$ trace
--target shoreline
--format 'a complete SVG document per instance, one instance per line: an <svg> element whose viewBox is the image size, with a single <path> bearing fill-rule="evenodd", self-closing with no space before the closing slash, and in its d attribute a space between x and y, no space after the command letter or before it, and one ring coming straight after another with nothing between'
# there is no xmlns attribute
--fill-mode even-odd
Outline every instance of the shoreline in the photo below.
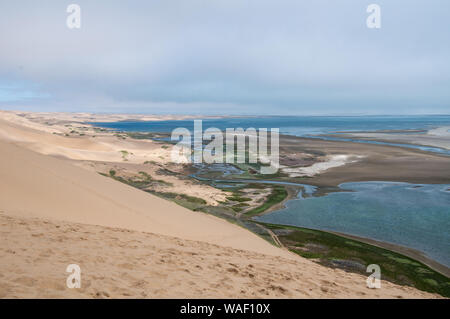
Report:
<svg viewBox="0 0 450 319"><path fill-rule="evenodd" d="M362 238L328 231L285 224L280 224L256 222L269 230L285 248L303 257L325 266L333 269L340 268L346 271L365 275L367 266L373 264L379 265L382 271L382 279L406 286L413 286L422 290L431 291L439 290L439 294L447 298L450 296L450 292L448 289L449 277L431 267L422 261L411 257L395 250L391 246L387 248L381 245L377 245L373 242L365 242ZM433 283L431 287L428 283Z"/></svg>
<svg viewBox="0 0 450 319"><path fill-rule="evenodd" d="M383 145L416 150L424 152L433 154L449 156L444 153L432 151L423 150L414 147L425 147L439 149L445 151L450 150L446 147L423 143L419 143L411 141L396 140L394 139L391 140L387 139L372 137L360 137L344 136L336 134L327 134L323 135L320 135L317 139L322 137L325 141L327 137L336 138L343 138L354 139L354 141L347 141L350 142L366 144L372 144L369 142L377 142L384 143L378 145ZM396 144L403 144L401 145L394 145ZM364 131L360 133L365 133ZM383 131L379 133L384 133Z"/></svg>
<svg viewBox="0 0 450 319"><path fill-rule="evenodd" d="M315 228L309 228L311 229L320 231L342 237L347 238L381 248L401 254L420 262L426 265L437 272L449 278L450 278L450 268L427 256L422 252L416 249L400 245L374 239L344 233L340 232ZM284 185L288 194L284 200L270 207L266 210L254 216L248 217L252 222L261 223L252 219L253 217L266 215L286 208L286 203L291 200L295 200L298 196L301 186L296 187ZM271 222L273 224L283 226L285 224L279 224ZM230 180L230 182L238 182L238 180ZM310 227L298 226L294 227L306 228ZM320 192L320 185L318 190Z"/></svg>
<svg viewBox="0 0 450 319"><path fill-rule="evenodd" d="M17 154L27 153L23 157L46 165L53 170L61 170L61 174L70 174L71 179L79 179L79 175L89 175L91 179L106 186L97 188L107 195L97 198L96 193L87 195L97 199L90 204L113 205L114 201L104 200L111 197L109 188L121 193L126 192L142 201L154 201L171 208L171 214L181 214L183 210L178 202L182 200L189 202L189 208L192 201L208 196L207 204L200 202L200 206L220 203L226 195L211 187L195 183L186 179L184 168L169 164L170 147L153 142L101 130L95 130L95 126L68 122L64 119L56 119L48 125L46 117L31 120L11 116L0 123L6 140L12 140L11 147L17 148ZM313 161L322 161L325 155L347 152L352 155L354 145L334 142L321 142L314 139L307 145L298 142L299 136L294 138L283 136L280 141L295 141L292 145L304 149L292 154L298 161L308 152ZM160 235L176 235L176 237L205 241L204 235L185 231L185 225L179 229L165 216L152 213L151 217L168 227L162 230L156 226L150 230ZM116 182L104 180L99 174L122 178L129 185L147 192L170 192L166 194L186 194L176 196L175 200L171 197L166 199L177 204L172 204L116 184ZM119 220L111 226L130 228L140 231L147 224L138 218L147 218L147 214L137 214L135 223L128 227L129 221L128 213L123 215L124 211L115 206ZM385 147L363 146L359 144L355 148L369 150L373 153L394 156L400 154L412 154L416 156L419 152L414 152ZM77 210L62 216L64 220L75 222L89 218L89 223L95 216L95 224L111 227L109 219L107 222L99 215L83 217ZM214 220L222 226L238 232L239 230L226 225L231 222L223 217L220 209L212 210L208 217L201 213L195 218L204 218L206 223L210 223ZM276 210L298 194L296 187L284 186L288 194L283 200L268 208L265 213ZM277 255L282 254L293 258L292 252L280 252L266 242L257 247L255 242L254 250ZM315 185L318 178L307 178L295 179L296 183ZM243 243L233 235L228 246L241 249ZM40 200L45 210L36 212L44 217L48 215L47 203L52 201L43 201L41 196L35 200ZM345 171L346 166L328 170L318 177L329 177L329 173ZM144 205L138 205L133 201L127 201L122 207L132 206L133 210L140 211ZM20 168L14 173L21 174L28 178L30 174L23 173L23 169L29 167L25 164L13 162ZM334 189L333 183L325 183L320 187L324 192ZM243 227L251 233L247 237L255 238L257 234L249 227ZM8 200L4 202L21 206L21 201L12 202ZM217 240L208 238L207 243L218 244ZM426 157L435 160L437 156L426 153ZM426 174L428 180L435 178L434 174ZM41 179L49 183L54 181L47 177ZM60 165L49 165L54 161L61 161ZM71 183L66 187L69 191L74 187ZM32 187L29 181L23 185ZM214 216L226 221L215 220ZM362 172L370 171L370 166ZM285 177L277 176L287 182ZM154 220L148 227L155 225ZM217 235L215 230L211 236ZM64 162L71 165L63 166ZM29 189L31 194L35 189ZM60 214L60 210L53 214ZM416 174L412 169L411 174ZM198 206L197 200L194 206Z"/></svg>
<svg viewBox="0 0 450 319"><path fill-rule="evenodd" d="M318 229L318 230L329 233L346 238L352 239L358 241L375 246L401 254L411 258L420 262L426 265L432 269L445 276L450 278L450 268L430 258L420 251L413 248L411 248L400 245L363 237L333 231L325 230Z"/></svg>
<svg viewBox="0 0 450 319"><path fill-rule="evenodd" d="M360 140L361 141L402 144L408 146L431 148L438 148L445 154L449 155L450 145L449 141L450 133L450 126L442 124L442 125L430 127L426 129L406 130L397 130L359 131L346 131L323 134L324 137L337 138L344 138Z"/></svg>
<svg viewBox="0 0 450 319"><path fill-rule="evenodd" d="M318 230L355 240L399 253L421 262L438 272L450 278L450 268L432 259L416 249L381 241L369 238L361 237L343 233L318 229ZM294 140L313 142L322 141L327 143L360 145L362 144L366 147L373 147L381 149L385 149L400 150L406 153L422 154L427 156L443 158L448 158L447 155L414 148L409 148L392 145L381 145L366 143L360 143L351 141L336 141L313 138L296 136L297 135L280 134L280 143L283 139L287 140L296 139ZM390 180L383 179L379 180L375 179L368 180L364 179L360 180L356 179L346 181L332 186L321 183L314 183L315 176L302 179L302 183L318 187L318 192L328 188L337 188L341 183L358 182L368 182L372 181L379 182L403 182L417 184L417 181L413 178ZM274 212L285 208L287 202L296 198L300 190L300 186L292 186L284 185L287 192L286 198L282 201L270 207L263 212L254 216L260 216ZM282 178L278 180L276 179L273 181L293 181L300 183L297 178ZM420 184L449 184L431 180ZM319 175L326 175L329 171L334 169L330 169ZM151 132L158 134L165 134L165 132ZM229 181L238 182L238 178ZM410 144L420 146L420 144ZM335 168L340 170L340 167Z"/></svg>
<svg viewBox="0 0 450 319"><path fill-rule="evenodd" d="M387 242L365 237L348 234L340 232L315 228L312 229L336 235L342 237L351 239L375 246L401 254L423 263L432 269L445 276L450 278L450 268L429 257L422 252L416 249L400 245ZM294 191L294 187L286 187L289 195L281 202L272 206L265 211L253 217L266 215L286 208L286 203L291 200L295 200L300 190ZM306 228L302 226L295 226L297 227ZM283 224L279 224L277 225L283 226Z"/></svg>
<svg viewBox="0 0 450 319"><path fill-rule="evenodd" d="M316 229L318 230L339 236L355 240L395 252L406 256L423 263L439 273L450 278L450 268L438 262L427 256L422 252L416 249L378 240L328 230ZM393 182L417 184L449 184L450 182L444 183L433 179L418 183L414 178L398 179L399 180L375 179L353 179L334 185L319 183L315 183L315 176L307 178L293 178L286 178L284 177L272 180L282 182L293 182L306 184L318 187L317 192L322 194L324 191L325 194L339 190L339 185L343 183L360 182ZM283 185L288 193L284 200L270 207L266 210L252 217L265 215L285 208L288 201L296 199L300 191L301 186L295 186ZM447 155L411 148L404 148L393 145L377 145L365 143L365 147L376 147L374 148L399 150L407 153L419 154L431 157L448 158ZM293 135L286 135L284 134L280 136L280 141L283 139L297 139L301 141L310 141L315 142L319 139L301 137ZM321 141L334 143L338 144L342 143L349 144L363 144L350 141L337 141L321 140ZM329 171L334 169L330 169L319 175L320 176L326 175ZM239 178L234 178L229 181L239 182ZM262 181L256 177L255 182ZM342 167L338 167L337 171ZM223 180L227 180L225 177Z"/></svg>
<svg viewBox="0 0 450 319"><path fill-rule="evenodd" d="M350 182L381 181L389 181L422 184L450 184L450 176L445 176L440 172L450 170L450 161L447 155L410 148L404 148L395 146L363 143L357 143L349 141L332 141L286 135L280 135L280 154L282 149L286 149L290 152L301 153L305 151L323 153L328 155L353 154L365 156L356 162L329 169L320 174L310 177L282 177L278 180L307 184L320 187L336 187L340 184Z"/></svg>
<svg viewBox="0 0 450 319"><path fill-rule="evenodd" d="M450 278L450 268L442 264L427 256L422 252L413 248L369 238L333 231L315 228L291 225L295 227L305 228L319 231L341 237L350 239L377 247L400 254L422 263L440 274ZM302 186L294 186L284 185L287 192L286 198L282 201L270 207L264 211L253 216L248 216L247 219L259 225L264 224L264 222L254 221L253 217L266 215L285 208L288 201L296 199L301 191ZM282 226L287 226L284 224L272 223L271 224ZM237 178L229 181L232 182L239 182ZM320 186L318 186L318 192L320 192ZM277 235L271 234L275 236L279 242ZM271 232L264 227L266 231ZM245 218L245 213L243 215Z"/></svg>

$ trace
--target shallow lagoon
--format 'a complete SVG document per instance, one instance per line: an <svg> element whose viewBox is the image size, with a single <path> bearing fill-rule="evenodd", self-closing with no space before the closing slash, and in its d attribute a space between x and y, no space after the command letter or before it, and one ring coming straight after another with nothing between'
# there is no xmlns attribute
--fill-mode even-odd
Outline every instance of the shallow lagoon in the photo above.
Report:
<svg viewBox="0 0 450 319"><path fill-rule="evenodd" d="M335 231L405 246L421 251L431 258L445 265L450 268L450 196L449 185L419 185L404 183L380 182L341 183L340 187L344 192L331 193L322 197L302 196L287 203L287 208L254 218L259 221L278 224L292 225L322 230Z"/></svg>

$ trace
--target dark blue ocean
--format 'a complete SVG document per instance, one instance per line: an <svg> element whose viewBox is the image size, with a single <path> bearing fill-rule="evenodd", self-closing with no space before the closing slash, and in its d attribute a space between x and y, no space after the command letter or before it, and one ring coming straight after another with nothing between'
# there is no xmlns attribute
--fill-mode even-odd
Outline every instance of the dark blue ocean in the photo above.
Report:
<svg viewBox="0 0 450 319"><path fill-rule="evenodd" d="M431 115L429 116L281 116L259 117L226 118L212 119L203 119L203 124L204 128L214 127L219 129L243 127L244 128L252 127L257 128L279 128L281 133L299 136L322 134L340 131L354 131L397 130L405 130L412 129L419 130L442 126L450 126L450 115ZM97 125L123 131L167 132L169 132L178 127L184 127L193 130L193 120L170 120L165 121L139 122L135 121L106 123L93 123Z"/></svg>

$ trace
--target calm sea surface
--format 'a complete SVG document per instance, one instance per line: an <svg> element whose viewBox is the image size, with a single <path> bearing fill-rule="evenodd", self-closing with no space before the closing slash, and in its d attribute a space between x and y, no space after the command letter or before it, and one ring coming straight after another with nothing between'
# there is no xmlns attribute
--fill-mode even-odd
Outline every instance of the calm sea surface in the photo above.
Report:
<svg viewBox="0 0 450 319"><path fill-rule="evenodd" d="M279 128L281 133L299 136L305 136L328 133L339 131L361 131L388 130L427 129L440 126L450 126L450 115L445 115L441 116L331 116L284 116L236 118L203 119L203 128L215 127L220 129L241 127L246 128L250 127L259 128ZM108 123L95 123L96 125L124 131L169 132L178 127L183 127L193 130L193 120L171 120L167 121L137 122L135 121Z"/></svg>

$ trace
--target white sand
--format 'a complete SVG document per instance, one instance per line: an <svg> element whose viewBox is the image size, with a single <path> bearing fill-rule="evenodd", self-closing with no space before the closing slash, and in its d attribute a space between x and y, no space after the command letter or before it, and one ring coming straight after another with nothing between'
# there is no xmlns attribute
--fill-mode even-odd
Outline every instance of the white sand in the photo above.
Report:
<svg viewBox="0 0 450 319"><path fill-rule="evenodd" d="M325 172L329 169L342 166L347 164L356 162L364 156L352 155L331 155L326 161L322 162L314 163L313 165L305 167L298 167L282 168L283 172L288 174L291 177L304 177L306 176L311 177L318 174Z"/></svg>

